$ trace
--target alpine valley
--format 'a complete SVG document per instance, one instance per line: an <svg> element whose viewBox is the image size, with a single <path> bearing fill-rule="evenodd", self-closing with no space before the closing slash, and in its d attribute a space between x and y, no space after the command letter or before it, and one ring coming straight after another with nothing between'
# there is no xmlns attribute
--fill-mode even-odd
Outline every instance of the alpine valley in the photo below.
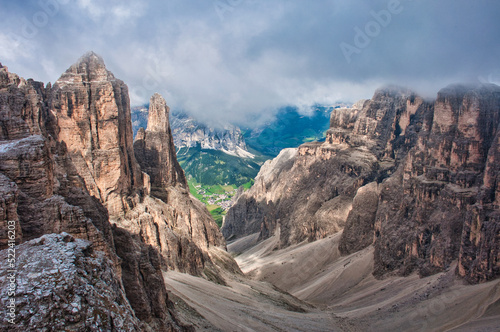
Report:
<svg viewBox="0 0 500 332"><path fill-rule="evenodd" d="M278 112L275 120L257 129L204 125L184 114L172 114L163 96L154 94L146 108L131 109L127 85L108 70L102 58L90 51L68 68L53 85L24 79L0 65L0 257L0 293L8 319L0 321L1 331L496 331L500 330L500 87L494 84L454 85L443 88L433 100L426 100L410 90L397 87L380 88L370 100L362 100L349 107L318 107L307 117L288 107ZM218 186L227 191L246 184L229 206L221 230L200 199L200 191Z"/></svg>
<svg viewBox="0 0 500 332"><path fill-rule="evenodd" d="M258 172L264 162L275 157L284 148L291 148L298 147L301 143L316 141L325 139L325 133L328 128L330 113L334 107L316 106L306 115L300 114L296 107L284 107L278 110L273 120L258 126L241 128L233 124L208 125L199 122L192 117L182 112L172 112L170 116L172 132L179 162L186 174L191 193L205 204L219 226L221 226L228 209L233 203L235 197L251 187ZM135 136L139 128L147 126L149 104L144 106L132 107L132 124Z"/></svg>

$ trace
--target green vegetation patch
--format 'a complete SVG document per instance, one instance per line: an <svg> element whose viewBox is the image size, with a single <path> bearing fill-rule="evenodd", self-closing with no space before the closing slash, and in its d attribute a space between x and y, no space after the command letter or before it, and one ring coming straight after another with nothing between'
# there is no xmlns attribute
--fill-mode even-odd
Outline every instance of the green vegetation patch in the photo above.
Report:
<svg viewBox="0 0 500 332"><path fill-rule="evenodd" d="M180 164L188 176L192 176L198 183L202 183L206 185L217 185L226 186L233 185L238 187L255 178L262 164L267 158L254 158L256 159L245 158L229 155L221 151L215 150L208 150L202 149L199 144L197 147L189 148L181 148L177 153L177 157Z"/></svg>

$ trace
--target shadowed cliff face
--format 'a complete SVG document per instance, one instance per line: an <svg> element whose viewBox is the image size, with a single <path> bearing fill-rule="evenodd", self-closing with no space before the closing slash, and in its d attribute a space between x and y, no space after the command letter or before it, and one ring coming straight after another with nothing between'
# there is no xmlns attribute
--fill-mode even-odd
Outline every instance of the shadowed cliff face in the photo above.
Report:
<svg viewBox="0 0 500 332"><path fill-rule="evenodd" d="M413 113L420 117L425 107L425 103L408 91L396 89L378 91L372 100L359 102L351 109L335 109L331 116L331 127L328 131L325 143L308 143L301 146L294 153L284 152L274 160L266 163L257 177L255 185L241 197L228 212L222 231L226 238L242 236L239 230L245 229L249 230L245 234L260 230L263 239L273 233L280 223L280 242L283 247L306 240L319 239L343 229L355 195L358 189L364 185L374 181L379 181L393 172L400 161L403 148L399 142L412 139L419 126L403 122ZM399 126L404 126L405 134L401 133Z"/></svg>
<svg viewBox="0 0 500 332"><path fill-rule="evenodd" d="M8 221L16 221L17 242L23 242L50 233L66 232L77 238L90 241L94 249L105 253L107 259L111 260L113 272L121 281L120 286L136 316L144 324L140 330L168 331L185 329L171 313L173 308L164 285L162 272L171 269L213 278L217 276L218 267L213 264L210 254L212 246L225 246L224 239L204 205L190 196L182 171L178 165L172 145L166 103L160 95L155 96L159 128L154 128L151 140L146 140L147 147L160 153L152 168L141 170L134 153L127 86L107 71L101 58L93 53L88 53L66 71L53 87L20 78L0 65L0 222L4 233ZM163 192L166 196L156 197L148 195L153 191ZM235 264L230 257L226 257L228 264ZM82 270L93 268L84 264ZM27 320L25 328L33 327ZM0 241L3 249L8 244Z"/></svg>
<svg viewBox="0 0 500 332"><path fill-rule="evenodd" d="M207 252L210 246L225 246L225 243L216 225L205 206L190 195L188 187L184 173L177 160L169 123L169 109L164 98L156 93L150 101L148 128L139 130L134 143L135 155L142 169L150 180L147 190L152 194L130 212L127 218L140 220L142 234L146 242L158 248L163 255L163 263L170 268L197 275L203 274L206 263L211 264Z"/></svg>
<svg viewBox="0 0 500 332"><path fill-rule="evenodd" d="M375 257L376 263L375 274L380 275L388 271L397 270L402 273L408 273L417 268L423 276L447 269L453 260L459 259L458 273L471 282L486 281L500 275L499 244L498 232L499 228L497 191L498 168L490 163L498 158L498 127L500 123L500 89L493 85L477 87L453 86L440 91L436 102L423 131L395 177L381 184L383 189L375 225Z"/></svg>
<svg viewBox="0 0 500 332"><path fill-rule="evenodd" d="M51 92L50 84L46 88L41 82L27 81L8 71L6 67L0 67L0 128L0 174L1 172L3 207L2 224L9 220L16 221L18 239L26 241L48 233L65 231L81 238L92 241L96 249L106 251L112 259L117 260L113 257L111 228L107 219L107 211L99 202L88 195L83 181L78 175L67 154L65 145L57 142L53 137L54 118L47 105ZM2 226L2 232L8 228Z"/></svg>
<svg viewBox="0 0 500 332"><path fill-rule="evenodd" d="M485 281L500 276L498 181L498 127L500 123L500 87L493 85L483 85L478 87L452 86L441 91L434 103L428 103L409 91L393 88L378 90L371 100L361 101L349 109L335 109L331 116L331 124L325 143L305 144L298 148L296 155L283 162L283 154L263 167L253 188L240 197L228 214L222 231L227 238L233 238L259 231L262 239L279 230L281 246L287 246L304 240L314 240L344 229L339 249L344 254L353 253L375 244L375 261L374 274L379 277L391 272L405 275L417 269L421 275L429 275L445 269L455 260L459 260L457 273L471 282Z"/></svg>

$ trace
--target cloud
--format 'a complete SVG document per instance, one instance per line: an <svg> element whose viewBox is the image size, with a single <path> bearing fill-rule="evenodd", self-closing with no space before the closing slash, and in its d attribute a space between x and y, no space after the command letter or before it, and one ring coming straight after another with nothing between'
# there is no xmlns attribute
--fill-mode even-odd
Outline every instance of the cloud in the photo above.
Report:
<svg viewBox="0 0 500 332"><path fill-rule="evenodd" d="M49 0L28 0L22 5L10 1L0 14L0 61L21 75L44 81L53 81L86 51L93 50L103 56L109 69L129 86L132 104L146 103L154 92L161 92L173 109L184 110L204 120L243 122L260 114L269 114L282 105L296 105L304 109L315 103L328 104L340 101L353 102L361 98L370 98L376 88L386 84L397 84L412 88L427 96L435 96L437 90L453 82L478 80L489 81L498 79L500 51L500 3L493 1L443 0L439 1L423 0L354 0L350 1L322 0L306 3L300 0L193 0L145 1ZM21 36L26 24L33 24L34 15L45 12L42 4L58 2L58 10L49 17L45 25L37 27L34 38L20 38L14 41L8 36ZM347 57L342 47L345 43L357 49Z"/></svg>

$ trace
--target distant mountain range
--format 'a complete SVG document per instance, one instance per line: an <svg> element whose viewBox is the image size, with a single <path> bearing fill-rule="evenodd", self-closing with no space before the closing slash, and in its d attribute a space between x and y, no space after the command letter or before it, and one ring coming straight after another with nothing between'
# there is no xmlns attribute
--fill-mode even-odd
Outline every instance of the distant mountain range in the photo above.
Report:
<svg viewBox="0 0 500 332"><path fill-rule="evenodd" d="M177 113L171 115L171 123L174 139L174 143L177 149L186 148L193 148L200 147L204 150L218 150L230 155L245 158L252 158L256 157L252 153L248 152L247 147L240 128L234 125L227 124L220 127L211 127L205 124L199 122L195 119L184 113Z"/></svg>
<svg viewBox="0 0 500 332"><path fill-rule="evenodd" d="M301 114L296 107L284 107L279 110L273 120L257 127L241 127L231 124L227 124L217 127L210 126L199 122L194 118L184 113L173 111L170 115L170 119L174 142L178 152L184 148L189 149L198 147L206 152L210 150L216 150L232 156L249 159L253 159L259 156L263 156L265 160L277 156L282 149L292 147L297 147L302 143L314 141L321 141L325 139L325 133L329 126L330 111L347 104L339 104L334 106L315 106L309 115ZM148 105L132 107L132 120L134 135L135 136L139 128L147 126Z"/></svg>

